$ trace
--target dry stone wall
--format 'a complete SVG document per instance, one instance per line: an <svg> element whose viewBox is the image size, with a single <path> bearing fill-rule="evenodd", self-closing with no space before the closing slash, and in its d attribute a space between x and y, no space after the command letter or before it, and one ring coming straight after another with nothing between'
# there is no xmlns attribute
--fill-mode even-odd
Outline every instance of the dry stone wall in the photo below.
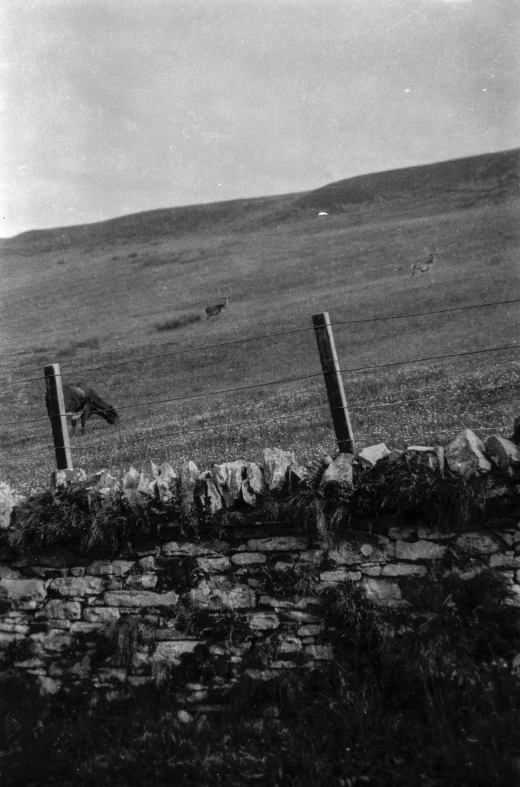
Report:
<svg viewBox="0 0 520 787"><path fill-rule="evenodd" d="M130 688L178 676L178 699L187 711L221 709L232 686L245 677L263 682L285 670L306 670L335 657L323 622L328 589L357 585L373 604L407 609L405 586L410 579L454 573L467 578L489 569L505 577L509 592L507 603L520 606L520 517L501 525L462 534L435 532L420 525L403 527L391 520L380 524L378 533L351 530L333 545L307 534L257 527L206 541L161 541L144 543L110 559L90 559L59 549L34 559L4 552L0 568L0 650L4 666L34 676L44 693L102 690L115 697Z"/></svg>
<svg viewBox="0 0 520 787"><path fill-rule="evenodd" d="M116 498L135 508L151 500L155 507L177 501L179 516L195 511L217 516L241 506L257 512L252 520L227 521L195 537L182 537L178 521L152 537L136 538L117 552L86 555L72 548L17 552L13 545L13 512L20 502L7 486L0 484L0 525L4 532L0 545L0 667L34 676L43 693L107 691L114 698L133 687L174 679L185 711L221 709L234 686L243 679L266 681L285 671L307 670L335 658L326 622L329 593L341 588L350 593L357 587L373 605L408 610L407 589L412 581L455 575L467 580L489 570L501 576L507 588L506 603L520 607L520 527L519 484L520 450L516 443L495 435L483 443L467 429L444 447L411 447L404 452L389 451L384 444L363 449L356 457L343 454L325 461L313 488L317 496L352 493L354 469L398 461L417 460L441 482L446 472L467 478L496 474L493 495L507 490L508 514L481 521L466 532L431 529L424 519L401 521L394 515L354 521L333 536L317 516L313 530L285 522L264 524L263 498L307 484L313 469L299 467L291 453L266 449L263 465L240 460L216 466L202 474L191 461L178 470L148 461L140 472L132 468L120 482L104 472L90 486L81 471L56 473L53 480L55 494L81 483L93 516Z"/></svg>

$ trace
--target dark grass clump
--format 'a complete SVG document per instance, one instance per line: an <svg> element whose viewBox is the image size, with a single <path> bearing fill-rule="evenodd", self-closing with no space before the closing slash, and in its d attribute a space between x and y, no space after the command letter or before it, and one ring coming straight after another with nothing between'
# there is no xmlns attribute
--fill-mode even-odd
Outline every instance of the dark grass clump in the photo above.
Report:
<svg viewBox="0 0 520 787"><path fill-rule="evenodd" d="M194 721L185 725L178 720L178 681L164 682L160 688L135 689L124 701L41 698L31 684L5 674L0 684L0 774L4 785L124 785L139 787L175 784L242 787L246 784L300 787L343 785L454 787L517 787L520 783L520 680L511 672L511 658L520 648L520 609L502 605L505 589L497 578L484 573L467 582L453 577L436 582L416 578L404 589L408 607L392 609L374 607L355 587L348 584L327 592L325 608L328 636L335 655L333 661L261 681L245 675L232 689L221 712L200 714L193 704L187 707ZM114 646L121 663L126 663L149 641L137 618L121 624Z"/></svg>
<svg viewBox="0 0 520 787"><path fill-rule="evenodd" d="M10 546L21 551L29 551L55 547L64 547L74 549L86 554L96 551L117 552L130 543L158 536L163 526L176 520L180 529L193 535L193 521L186 516L176 497L169 503L161 503L143 498L114 494L102 500L89 496L89 490L80 486L53 493L48 491L30 498L15 510L13 526L9 533Z"/></svg>
<svg viewBox="0 0 520 787"><path fill-rule="evenodd" d="M171 319L161 323L156 323L155 329L160 332L175 330L197 322L201 320L201 315L194 313L190 313L175 319Z"/></svg>
<svg viewBox="0 0 520 787"><path fill-rule="evenodd" d="M488 498L493 490L504 491L504 483L489 475L465 478L448 470L440 471L438 467L431 467L426 456L406 454L392 462L384 460L371 469L354 462L352 485L321 485L321 479L324 466L318 462L310 464L308 476L301 481L296 490L285 496L273 496L266 502L266 509L273 518L278 517L315 531L324 539L336 537L342 529L351 526L355 519L393 514L402 522L419 519L426 525L441 531L465 531L479 523L484 517Z"/></svg>

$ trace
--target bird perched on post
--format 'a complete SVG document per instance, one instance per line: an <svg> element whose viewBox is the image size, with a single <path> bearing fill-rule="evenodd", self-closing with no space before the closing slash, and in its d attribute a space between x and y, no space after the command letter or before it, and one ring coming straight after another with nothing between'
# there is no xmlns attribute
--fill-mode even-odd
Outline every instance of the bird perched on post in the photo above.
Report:
<svg viewBox="0 0 520 787"><path fill-rule="evenodd" d="M412 277L414 276L417 271L421 272L429 272L434 263L436 259L437 255L436 253L430 253L427 260L420 262L416 262L411 265Z"/></svg>

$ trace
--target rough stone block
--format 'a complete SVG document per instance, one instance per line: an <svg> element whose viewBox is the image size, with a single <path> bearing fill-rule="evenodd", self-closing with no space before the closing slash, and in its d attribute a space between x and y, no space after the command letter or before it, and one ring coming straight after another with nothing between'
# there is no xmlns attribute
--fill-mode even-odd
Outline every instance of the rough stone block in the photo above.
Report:
<svg viewBox="0 0 520 787"><path fill-rule="evenodd" d="M56 629L52 628L45 632L39 632L29 635L28 639L32 646L34 655L39 656L49 653L57 653L62 651L71 647L72 643L72 638L70 632L60 629Z"/></svg>
<svg viewBox="0 0 520 787"><path fill-rule="evenodd" d="M373 467L380 461L390 456L390 451L384 442L373 446L366 447L359 451L356 457L359 462L369 467Z"/></svg>
<svg viewBox="0 0 520 787"><path fill-rule="evenodd" d="M249 624L252 630L269 630L278 628L280 621L278 615L273 612L258 612L251 615L249 619Z"/></svg>
<svg viewBox="0 0 520 787"><path fill-rule="evenodd" d="M52 581L49 589L57 593L62 596L69 597L82 597L90 595L97 595L103 592L104 586L104 581L101 577L85 576L83 577L69 577L57 578Z"/></svg>
<svg viewBox="0 0 520 787"><path fill-rule="evenodd" d="M297 653L302 651L302 644L301 640L297 637L293 636L284 636L279 640L278 645L278 653L281 654Z"/></svg>
<svg viewBox="0 0 520 787"><path fill-rule="evenodd" d="M513 475L513 466L520 466L520 447L510 440L498 435L490 435L485 442L485 451L502 473L509 475Z"/></svg>
<svg viewBox="0 0 520 787"><path fill-rule="evenodd" d="M353 483L353 455L346 453L340 453L334 460L325 470L321 479L319 489L323 490L326 486L331 485L341 486L351 488Z"/></svg>
<svg viewBox="0 0 520 787"><path fill-rule="evenodd" d="M76 601L63 601L58 599L54 599L49 601L37 616L37 617L42 616L50 619L75 620L79 620L81 617L82 608L80 603Z"/></svg>
<svg viewBox="0 0 520 787"><path fill-rule="evenodd" d="M86 607L83 611L83 619L85 622L97 624L103 624L115 622L120 616L119 609L109 607L93 606L91 607Z"/></svg>
<svg viewBox="0 0 520 787"><path fill-rule="evenodd" d="M290 609L294 607L294 603L292 601L275 598L268 595L261 595L259 601L260 605L268 606L277 609Z"/></svg>
<svg viewBox="0 0 520 787"><path fill-rule="evenodd" d="M150 572L144 572L141 574L133 574L128 577L125 584L126 589L133 589L152 590L156 587L158 580L157 574Z"/></svg>
<svg viewBox="0 0 520 787"><path fill-rule="evenodd" d="M476 531L477 532L468 532L461 535L456 538L455 543L456 547L462 551L472 554L492 554L496 552L500 549L500 542L490 534Z"/></svg>
<svg viewBox="0 0 520 787"><path fill-rule="evenodd" d="M87 567L86 572L87 575L100 575L121 576L125 576L131 571L135 564L135 561L117 560L112 561L98 560L92 563Z"/></svg>
<svg viewBox="0 0 520 787"><path fill-rule="evenodd" d="M490 568L519 569L520 567L520 556L515 557L513 554L494 554L490 556L489 565Z"/></svg>
<svg viewBox="0 0 520 787"><path fill-rule="evenodd" d="M14 579L6 578L0 580L0 598L6 598L11 604L13 609L22 610L32 610L40 608L47 595L44 581L40 579Z"/></svg>
<svg viewBox="0 0 520 787"><path fill-rule="evenodd" d="M307 655L311 658L315 660L332 660L334 656L332 649L330 645L318 645L313 644L305 646L305 651Z"/></svg>
<svg viewBox="0 0 520 787"><path fill-rule="evenodd" d="M401 606L407 603L402 600L402 594L398 584L387 579L366 578L362 580L362 587L368 599L379 606L388 606L390 607Z"/></svg>
<svg viewBox="0 0 520 787"><path fill-rule="evenodd" d="M333 583L351 581L359 581L361 578L361 571L348 571L339 569L337 570L327 571L320 573L320 581Z"/></svg>
<svg viewBox="0 0 520 787"><path fill-rule="evenodd" d="M491 463L485 454L483 443L471 429L464 429L449 443L445 447L445 458L451 471L466 477L478 474L488 473L492 468Z"/></svg>
<svg viewBox="0 0 520 787"><path fill-rule="evenodd" d="M21 575L17 571L7 566L0 565L0 579L19 579Z"/></svg>
<svg viewBox="0 0 520 787"><path fill-rule="evenodd" d="M394 557L395 549L394 544L387 538L383 536L364 534L352 534L347 542L346 540L336 547L328 552L328 557L335 563L341 565L350 565L369 562L373 563L382 562L386 562Z"/></svg>
<svg viewBox="0 0 520 787"><path fill-rule="evenodd" d="M442 558L446 551L447 547L433 542L420 540L415 542L396 541L396 558L399 560L408 560L412 561L424 559L427 560L433 560Z"/></svg>
<svg viewBox="0 0 520 787"><path fill-rule="evenodd" d="M223 508L223 501L219 490L215 482L213 475L209 470L198 475L194 486L193 497L196 504L207 513L213 514Z"/></svg>
<svg viewBox="0 0 520 787"><path fill-rule="evenodd" d="M186 653L192 653L197 646L202 643L198 640L171 640L158 642L152 660L156 662L163 661L178 666L181 662L181 656Z"/></svg>
<svg viewBox="0 0 520 787"><path fill-rule="evenodd" d="M277 448L272 449L266 448L263 453L264 477L269 490L280 489L285 485L287 477L287 472L290 466L295 463L295 458L293 452L287 452Z"/></svg>
<svg viewBox="0 0 520 787"><path fill-rule="evenodd" d="M239 500L241 495L243 482L247 476L248 463L242 459L237 461L224 463L219 465L215 464L212 471L213 475L213 479L217 489L224 501L226 507L229 508L236 504Z"/></svg>

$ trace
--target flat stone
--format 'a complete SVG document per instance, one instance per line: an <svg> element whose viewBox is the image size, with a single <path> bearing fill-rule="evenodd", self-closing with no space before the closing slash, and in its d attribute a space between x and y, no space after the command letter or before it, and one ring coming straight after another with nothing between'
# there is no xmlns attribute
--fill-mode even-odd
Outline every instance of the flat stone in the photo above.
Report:
<svg viewBox="0 0 520 787"><path fill-rule="evenodd" d="M304 536L276 536L259 539L249 539L247 546L248 550L253 551L269 552L292 551L306 550L310 539Z"/></svg>
<svg viewBox="0 0 520 787"><path fill-rule="evenodd" d="M489 565L490 568L519 569L520 567L520 556L515 556L511 554L494 554L490 556Z"/></svg>
<svg viewBox="0 0 520 787"><path fill-rule="evenodd" d="M492 468L492 464L486 456L483 443L471 429L463 429L445 448L445 458L451 471L466 477L478 474L488 473Z"/></svg>
<svg viewBox="0 0 520 787"><path fill-rule="evenodd" d="M298 628L297 631L298 636L303 637L313 637L318 635L322 632L323 628L322 624L308 624L310 625L305 625Z"/></svg>
<svg viewBox="0 0 520 787"><path fill-rule="evenodd" d="M231 556L231 561L233 564L242 566L245 565L257 564L261 564L265 563L267 559L265 554L258 552L241 552Z"/></svg>
<svg viewBox="0 0 520 787"><path fill-rule="evenodd" d="M86 576L84 577L66 577L53 579L49 588L61 595L61 596L80 597L91 595L97 595L103 592L104 586L104 580L100 577Z"/></svg>
<svg viewBox="0 0 520 787"><path fill-rule="evenodd" d="M285 636L279 640L278 645L278 654L287 654L301 652L302 650L302 644L301 640L297 637L293 636Z"/></svg>
<svg viewBox="0 0 520 787"><path fill-rule="evenodd" d="M394 544L387 538L383 536L364 534L355 534L351 533L349 537L334 549L328 551L328 557L335 563L341 565L349 565L369 562L373 563L382 562L386 562L394 557L395 549Z"/></svg>
<svg viewBox="0 0 520 787"><path fill-rule="evenodd" d="M106 592L104 595L104 602L106 606L121 607L134 607L138 608L167 606L169 607L177 605L179 597L173 590L163 594L151 592L144 592L128 590L122 590L120 591Z"/></svg>
<svg viewBox="0 0 520 787"><path fill-rule="evenodd" d="M162 547L162 554L165 556L188 556L193 557L211 554L211 551L205 546L197 544L193 544L188 542L177 542L173 541L165 543Z"/></svg>
<svg viewBox="0 0 520 787"><path fill-rule="evenodd" d="M280 621L278 615L273 612L258 612L251 615L249 619L249 625L254 630L269 630L278 628Z"/></svg>
<svg viewBox="0 0 520 787"><path fill-rule="evenodd" d="M415 542L396 541L396 558L399 560L408 560L412 561L424 559L427 560L434 560L442 558L445 554L447 547L433 542L420 540Z"/></svg>
<svg viewBox="0 0 520 787"><path fill-rule="evenodd" d="M220 556L218 557L200 557L196 560L198 568L206 573L211 574L220 573L229 569L231 565L229 558L224 556Z"/></svg>
<svg viewBox="0 0 520 787"><path fill-rule="evenodd" d="M417 536L419 539L441 541L447 541L455 537L456 534L452 532L445 533L441 531L435 529L429 528L423 526L419 526L417 530Z"/></svg>
<svg viewBox="0 0 520 787"><path fill-rule="evenodd" d="M109 607L93 606L91 607L86 607L83 611L83 620L88 623L99 624L111 623L119 619L120 615L119 609Z"/></svg>
<svg viewBox="0 0 520 787"><path fill-rule="evenodd" d="M320 580L324 582L330 582L334 583L338 582L357 581L361 579L361 571L348 571L339 569L337 570L325 571L320 574Z"/></svg>
<svg viewBox="0 0 520 787"><path fill-rule="evenodd" d="M420 565L409 564L403 563L396 563L394 564L389 564L383 567L382 572L382 576L388 577L409 576L425 576L428 572L427 567Z"/></svg>

